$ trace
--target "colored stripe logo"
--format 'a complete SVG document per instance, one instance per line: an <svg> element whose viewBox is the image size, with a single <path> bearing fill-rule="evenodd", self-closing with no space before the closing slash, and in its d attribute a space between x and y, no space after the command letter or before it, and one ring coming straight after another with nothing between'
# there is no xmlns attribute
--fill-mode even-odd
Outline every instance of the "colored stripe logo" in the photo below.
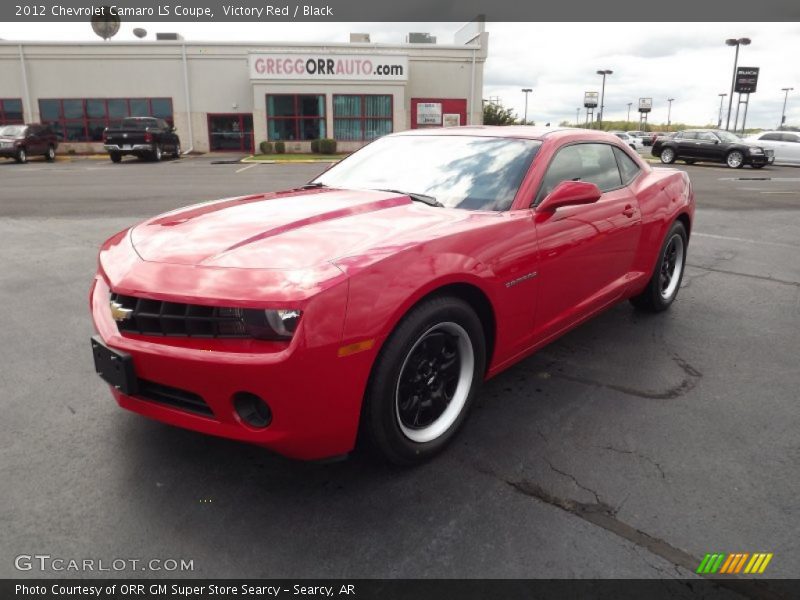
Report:
<svg viewBox="0 0 800 600"><path fill-rule="evenodd" d="M697 569L696 573L701 574L763 574L773 556L773 553L732 553L728 554L724 553L707 553L704 557Z"/></svg>

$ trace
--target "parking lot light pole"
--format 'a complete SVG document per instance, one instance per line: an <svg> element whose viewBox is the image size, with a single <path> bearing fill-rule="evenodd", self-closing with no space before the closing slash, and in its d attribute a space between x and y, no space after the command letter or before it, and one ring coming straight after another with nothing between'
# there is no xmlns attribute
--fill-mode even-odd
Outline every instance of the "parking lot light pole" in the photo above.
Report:
<svg viewBox="0 0 800 600"><path fill-rule="evenodd" d="M580 120L580 108L579 106L576 110L576 126L579 126Z"/></svg>
<svg viewBox="0 0 800 600"><path fill-rule="evenodd" d="M527 126L528 106L528 94L532 92L532 88L523 88L521 91L525 94L525 98L524 119L523 124Z"/></svg>
<svg viewBox="0 0 800 600"><path fill-rule="evenodd" d="M738 66L738 61L739 47L742 45L748 45L751 43L751 39L743 37L744 38L730 38L725 41L726 45L736 47L733 71L728 110L726 126L726 130L730 130L730 120L732 109L733 96L735 87L737 66Z"/></svg>
<svg viewBox="0 0 800 600"><path fill-rule="evenodd" d="M668 98L668 116L667 127L667 131L669 131L671 123L671 108L672 102L676 99L672 98Z"/></svg>
<svg viewBox="0 0 800 600"><path fill-rule="evenodd" d="M604 93L606 77L614 72L608 69L603 70L597 70L597 74L602 76L602 83L600 103L600 108L598 122L598 128L602 128L602 124L604 116Z"/></svg>
<svg viewBox="0 0 800 600"><path fill-rule="evenodd" d="M785 92L785 97L782 110L781 119L779 124L778 129L783 129L785 122L785 115L788 97L788 93L794 89L793 87L787 87L780 90Z"/></svg>
<svg viewBox="0 0 800 600"><path fill-rule="evenodd" d="M718 129L721 129L722 119L722 115L724 98L729 94L725 93L721 93L717 95L720 97L720 103L718 119L718 126L717 124Z"/></svg>
<svg viewBox="0 0 800 600"><path fill-rule="evenodd" d="M632 102L628 102L630 103L627 103L628 110L627 115L627 122L629 125L630 121L630 114L631 108L633 103Z"/></svg>

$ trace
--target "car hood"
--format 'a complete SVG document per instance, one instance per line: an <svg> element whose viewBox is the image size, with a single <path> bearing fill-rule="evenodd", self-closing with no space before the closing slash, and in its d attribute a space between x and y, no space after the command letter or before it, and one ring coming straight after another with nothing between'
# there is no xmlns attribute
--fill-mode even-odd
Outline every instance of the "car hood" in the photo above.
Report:
<svg viewBox="0 0 800 600"><path fill-rule="evenodd" d="M304 269L341 258L376 253L393 252L440 234L455 222L469 220L470 211L436 208L412 201L406 196L393 193L363 190L341 190L324 188L283 192L227 199L188 207L159 216L136 226L131 232L131 243L142 260L153 262L200 266L263 269Z"/></svg>
<svg viewBox="0 0 800 600"><path fill-rule="evenodd" d="M0 135L0 142L12 142L17 141L23 138L18 137L15 137L5 136Z"/></svg>

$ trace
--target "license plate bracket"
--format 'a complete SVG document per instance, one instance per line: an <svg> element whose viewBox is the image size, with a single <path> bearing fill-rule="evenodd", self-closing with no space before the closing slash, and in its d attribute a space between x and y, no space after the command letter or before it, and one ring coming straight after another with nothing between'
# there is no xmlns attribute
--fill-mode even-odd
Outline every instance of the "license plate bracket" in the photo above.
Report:
<svg viewBox="0 0 800 600"><path fill-rule="evenodd" d="M110 348L97 336L91 337L91 343L95 367L97 374L110 385L126 395L134 395L137 391L137 379L134 368L132 356L124 352Z"/></svg>

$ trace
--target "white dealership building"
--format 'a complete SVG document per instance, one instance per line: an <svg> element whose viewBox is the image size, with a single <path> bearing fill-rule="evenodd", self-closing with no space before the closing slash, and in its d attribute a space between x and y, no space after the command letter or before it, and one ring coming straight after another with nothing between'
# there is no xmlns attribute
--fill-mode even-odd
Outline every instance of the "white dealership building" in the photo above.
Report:
<svg viewBox="0 0 800 600"><path fill-rule="evenodd" d="M482 117L483 66L487 55L488 34L478 20L458 29L452 43L439 43L425 34L409 34L410 43L388 44L370 43L368 34L351 34L349 43L292 43L198 42L179 39L158 41L70 43L0 41L0 124L39 122L48 124L62 137L61 151L102 152L102 131L126 116L154 116L166 119L177 127L184 150L251 152L263 140L284 141L288 151L309 151L311 140L328 137L336 139L340 150L352 150L383 134L412 128L480 124Z"/></svg>

